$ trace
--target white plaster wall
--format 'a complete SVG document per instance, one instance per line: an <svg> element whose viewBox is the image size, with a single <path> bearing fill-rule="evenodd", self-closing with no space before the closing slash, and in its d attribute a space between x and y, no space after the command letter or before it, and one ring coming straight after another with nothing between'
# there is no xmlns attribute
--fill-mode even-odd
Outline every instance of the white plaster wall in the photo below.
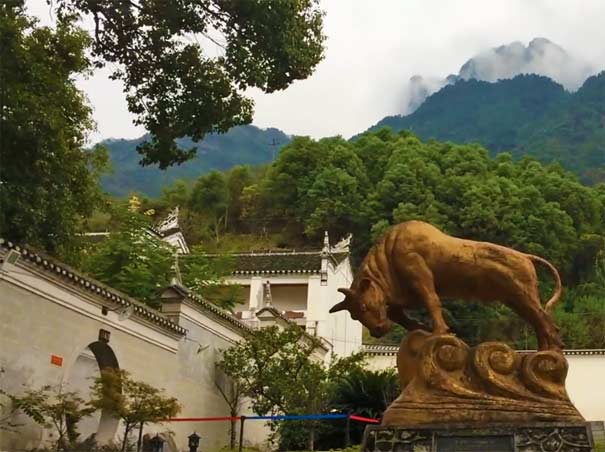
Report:
<svg viewBox="0 0 605 452"><path fill-rule="evenodd" d="M366 358L366 368L376 371L386 369L390 367L396 368L396 355L386 355L368 354Z"/></svg>
<svg viewBox="0 0 605 452"><path fill-rule="evenodd" d="M328 285L324 286L326 293L323 303L322 310L325 314L323 327L320 322L320 334L333 344L335 354L342 356L347 356L360 350L362 343L362 325L358 322L352 320L348 312L344 311L332 314L327 313L334 304L343 300L345 296L338 291L338 288L349 287L353 279L349 259L347 258L340 263L337 267L329 266Z"/></svg>
<svg viewBox="0 0 605 452"><path fill-rule="evenodd" d="M220 359L222 352L242 339L241 332L234 328L228 327L212 319L200 308L188 302L178 304L178 308L166 305L162 308L166 310L179 309L179 325L187 329L187 338L181 341L178 356L180 377L173 385L175 391L185 394L193 394L202 392L196 403L188 403L178 416L183 418L229 416L229 409L216 386L218 377L215 365ZM218 448L229 443L229 422L216 422L189 422L177 424L184 430L188 430L189 434L195 430L204 439L203 448ZM244 430L244 443L250 445L262 444L270 433L262 421L248 422ZM248 415L253 414L248 404L244 403L239 414Z"/></svg>
<svg viewBox="0 0 605 452"><path fill-rule="evenodd" d="M133 317L121 322L113 311L103 317L100 304L96 303L92 295L79 291L33 270L19 269L26 273L0 274L0 386L9 392L20 393L23 389L68 383L76 389L86 388L86 380L95 374L94 363L85 361L87 345L98 340L98 332L100 328L112 333L109 344L116 356L120 367L129 371L133 376L156 387L165 389L168 394L177 398L183 407L180 417L202 417L228 414L228 409L214 385L214 365L221 350L242 338L235 330L189 307L184 307L180 320L184 327L189 329L189 340L182 339L154 325ZM214 423L176 423L147 426L146 433L173 431L178 450L186 450L187 436L195 430L202 436L202 447L206 450L220 447L228 443L227 422ZM16 435L0 431L0 450L14 451L37 447L43 437L41 429L23 419L18 419L27 423ZM246 428L246 439L249 444L259 444L266 436L266 430L261 422ZM64 358L62 366L51 365L51 354ZM92 430L95 426L85 425L85 430Z"/></svg>
<svg viewBox="0 0 605 452"><path fill-rule="evenodd" d="M601 421L605 420L605 391L603 391L603 379L605 376L605 355L567 355L566 357L569 363L569 368L566 386L570 397L572 401L584 417L590 421Z"/></svg>
<svg viewBox="0 0 605 452"><path fill-rule="evenodd" d="M4 371L1 380L2 387L10 392L19 393L28 388L38 388L44 385L64 385L70 390L70 379L72 368L86 347L98 339L98 332L101 327L111 333L110 345L116 356L121 368L131 371L136 378L140 378L156 386L165 387L174 374L160 371L164 368L171 369L175 367L177 342L171 338L172 345L165 340L160 345L152 340L142 340L148 327L140 325L135 329L118 328L103 318L98 307L98 318L86 315L86 308L80 312L0 279L0 336L2 340L0 351L0 365ZM41 430L30 424L17 434L3 433L0 439L0 449L15 451L24 448L36 447L42 436ZM53 294L60 299L71 301L71 295L56 288ZM51 365L51 354L64 358L61 366ZM76 387L81 386L80 375L76 375ZM73 308L88 303L81 301Z"/></svg>
<svg viewBox="0 0 605 452"><path fill-rule="evenodd" d="M601 390L605 373L605 355L566 355L569 365L569 369L566 383L566 387L571 400L587 421L601 421L605 420L605 391ZM373 370L381 370L390 367L396 367L396 355L386 355L370 354L366 360L366 368Z"/></svg>

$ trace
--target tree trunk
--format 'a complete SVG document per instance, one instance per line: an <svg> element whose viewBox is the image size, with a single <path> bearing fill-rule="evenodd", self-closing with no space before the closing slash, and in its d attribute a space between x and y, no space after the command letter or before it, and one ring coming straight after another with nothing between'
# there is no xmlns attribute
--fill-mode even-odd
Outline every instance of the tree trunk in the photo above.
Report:
<svg viewBox="0 0 605 452"><path fill-rule="evenodd" d="M235 449L236 441L236 427L237 421L233 418L230 422L230 449L233 450Z"/></svg>
<svg viewBox="0 0 605 452"><path fill-rule="evenodd" d="M314 421L311 421L311 428L309 436L309 449L310 451L314 451L315 433L315 428Z"/></svg>
<svg viewBox="0 0 605 452"><path fill-rule="evenodd" d="M128 436L130 432L130 428L131 427L127 426L125 428L123 441L122 444L121 452L125 452L126 451Z"/></svg>
<svg viewBox="0 0 605 452"><path fill-rule="evenodd" d="M220 224L222 219L217 217L215 220L215 239L217 244L219 243L220 239L220 234L219 232L220 228Z"/></svg>
<svg viewBox="0 0 605 452"><path fill-rule="evenodd" d="M139 426L139 432L137 444L137 452L139 452L141 451L142 441L143 425L145 425L141 422Z"/></svg>

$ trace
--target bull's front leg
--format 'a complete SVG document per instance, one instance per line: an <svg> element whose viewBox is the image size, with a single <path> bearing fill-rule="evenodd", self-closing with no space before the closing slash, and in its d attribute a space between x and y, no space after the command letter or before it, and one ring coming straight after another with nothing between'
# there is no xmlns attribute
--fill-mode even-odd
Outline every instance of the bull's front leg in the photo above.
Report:
<svg viewBox="0 0 605 452"><path fill-rule="evenodd" d="M436 335L447 334L450 330L443 317L441 303L435 289L433 274L423 258L418 253L409 253L398 257L395 262L396 271L401 281L405 281L406 285L410 288L414 295L418 297L426 308L431 317L433 325L432 333Z"/></svg>
<svg viewBox="0 0 605 452"><path fill-rule="evenodd" d="M431 329L426 325L422 323L417 320L410 317L406 314L401 305L389 305L387 313L389 319L405 328L405 329L409 331L420 330L431 331Z"/></svg>

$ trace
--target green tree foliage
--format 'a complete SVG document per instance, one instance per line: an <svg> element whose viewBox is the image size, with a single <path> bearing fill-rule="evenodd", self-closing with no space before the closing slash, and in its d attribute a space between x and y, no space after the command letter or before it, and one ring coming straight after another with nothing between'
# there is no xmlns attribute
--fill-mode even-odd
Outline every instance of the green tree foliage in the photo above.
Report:
<svg viewBox="0 0 605 452"><path fill-rule="evenodd" d="M377 132L365 134L354 141L332 138L317 140L298 137L283 149L274 163L261 171L239 168L227 173L212 173L199 179L189 197L184 217L194 219L188 222L188 237L206 250L229 252L245 246L245 250L270 243L266 238L273 237L273 246L293 247L318 246L325 229L333 242L353 232L353 261L358 264L372 244L393 224L414 219L427 221L458 237L494 242L548 258L561 270L566 286L570 288L593 281L596 255L605 244L605 185L585 186L558 164L544 165L529 156L516 161L511 154L502 153L492 158L486 149L476 144L458 145L433 141L423 141L407 131L396 133L383 129ZM534 344L532 332L507 309L497 305L478 305L466 303L446 304L448 320L456 332L471 343L489 339L506 340L518 347L530 347ZM571 289L565 302L567 317L575 319L574 298L581 293ZM552 278L540 269L543 299L547 299L552 289ZM396 343L402 337L403 329L395 329L388 338ZM587 342L571 332L568 345ZM568 329L576 328L566 319ZM593 291L589 297L602 296Z"/></svg>
<svg viewBox="0 0 605 452"><path fill-rule="evenodd" d="M320 237L326 228L337 236L343 236L352 230L358 229L363 219L359 208L367 192L369 184L365 167L362 161L348 142L340 138L329 138L316 141L306 138L296 138L290 145L283 149L274 165L270 168L264 181L263 188L271 214L274 219L285 219L282 223L298 226L300 233L305 233L312 237Z"/></svg>
<svg viewBox="0 0 605 452"><path fill-rule="evenodd" d="M228 209L228 202L229 194L227 188L227 182L224 174L217 171L213 171L200 177L194 186L189 205L190 209L195 212L206 214L212 232L216 241L220 240L221 231L226 228Z"/></svg>
<svg viewBox="0 0 605 452"><path fill-rule="evenodd" d="M136 380L125 370L103 369L100 376L96 378L91 389L91 399L90 404L96 409L105 410L122 421L124 428L124 437L122 445L122 452L126 450L129 436L135 427L139 427L139 444L144 425L148 423L157 423L175 416L179 413L181 408L177 399L167 396L160 390L142 381Z"/></svg>
<svg viewBox="0 0 605 452"><path fill-rule="evenodd" d="M183 283L186 287L199 296L227 310L231 310L238 304L242 303L244 297L242 286L225 282L225 277L231 273L232 265L232 259L227 256L209 256L205 254L198 247L194 247L191 254L180 256L178 261Z"/></svg>
<svg viewBox="0 0 605 452"><path fill-rule="evenodd" d="M333 400L334 406L347 412L371 418L381 418L385 410L400 394L398 374L394 368L389 368L384 370L376 371L365 369L358 369L348 374L338 382ZM356 423L351 426L351 439L354 444L360 444L365 425Z"/></svg>
<svg viewBox="0 0 605 452"><path fill-rule="evenodd" d="M218 364L219 368L236 383L243 392L252 399L252 409L259 415L270 413L295 414L322 413L328 411L337 382L354 369L358 369L363 358L359 355L333 360L329 367L312 355L318 344L317 340L305 334L300 327L294 325L284 329L274 326L261 329L247 339L224 351L222 359ZM282 442L281 447L303 447L307 445L313 450L319 426L314 422L306 422L299 425L282 423L277 426Z"/></svg>
<svg viewBox="0 0 605 452"><path fill-rule="evenodd" d="M26 16L22 7L16 6L14 2L3 2L0 9L0 235L11 240L29 243L65 257L73 248L81 219L91 214L99 199L97 179L106 162L103 149L84 151L87 137L93 126L91 111L82 92L77 89L74 82L75 77L90 72L90 63L86 55L90 40L86 32L75 26L72 16L63 16L58 22L55 29L37 26L36 21Z"/></svg>
<svg viewBox="0 0 605 452"><path fill-rule="evenodd" d="M555 312L556 323L561 326L564 341L573 348L605 348L605 263L603 251L600 251L597 257L594 276L588 280L566 291L564 301Z"/></svg>
<svg viewBox="0 0 605 452"><path fill-rule="evenodd" d="M336 138L316 140L297 138L281 152L274 164L257 180L242 190L244 218L262 219L265 231L281 233L290 244L301 240L316 246L323 230L327 228L333 241L352 231L354 238L354 255L357 263L374 241L392 224L415 219L431 222L449 233L460 237L494 242L526 252L541 255L555 263L562 273L567 287L573 287L593 278L595 257L605 242L605 187L587 187L556 163L546 166L529 157L516 161L507 152L491 158L487 150L476 144L458 145L433 141L423 142L409 132L394 133L385 129L374 133L367 133L352 143ZM519 347L532 347L532 332L507 309L496 305L483 306L470 303L446 304L448 318L456 332L472 343L486 339L506 340ZM543 284L543 298L547 298L552 288L551 276L539 269ZM404 331L398 328L389 338L397 343ZM572 337L567 345L576 343Z"/></svg>
<svg viewBox="0 0 605 452"><path fill-rule="evenodd" d="M119 204L113 207L113 215L118 226L107 239L89 249L82 262L83 269L101 281L142 301L153 307L159 307L158 292L170 284L171 278L175 275L173 266L175 261L174 250L165 242L151 234L149 228L151 224L149 219L144 215L137 212L136 197L132 199L136 201L129 209Z"/></svg>
<svg viewBox="0 0 605 452"><path fill-rule="evenodd" d="M108 224L112 231L107 238L88 247L82 254L81 265L84 270L101 281L155 308L160 307L159 292L173 283L175 278L180 281L195 294L225 309L231 309L242 300L242 291L240 286L225 284L223 278L231 272L231 261L228 257L204 255L196 245L190 254L183 256L177 255L175 249L155 234L152 218L153 209L147 209L142 213L144 202L134 195L127 203L121 202L109 203L110 218Z"/></svg>
<svg viewBox="0 0 605 452"><path fill-rule="evenodd" d="M244 207L244 203L242 198L244 189L252 184L253 178L249 167L240 165L233 168L227 172L226 180L227 202L227 207L225 215L225 228L228 229L232 222L234 227L241 226L241 219Z"/></svg>
<svg viewBox="0 0 605 452"><path fill-rule="evenodd" d="M457 145L433 141L423 142L406 131L398 134L383 130L375 134L368 134L351 143L336 139L313 140L297 138L285 148L267 174L262 184L272 210L287 221L304 226L309 238L324 224L333 238L342 237L345 230L354 234L359 255L366 252L373 238L378 237L390 224L415 219L428 221L457 236L490 241L545 256L561 267L570 282L575 282L592 268L597 243L603 243L603 189L585 187L559 166L545 166L529 158L516 162L506 153L492 160L484 148L477 145ZM338 186L341 176L358 180L349 191L332 190L330 184ZM320 217L323 208L329 209L329 215ZM318 216L323 219L313 227ZM327 207L321 204L322 195ZM347 208L339 210L341 203Z"/></svg>
<svg viewBox="0 0 605 452"><path fill-rule="evenodd" d="M64 391L64 387L45 386L36 390L28 390L21 396L11 396L13 406L21 411L37 423L46 428L53 429L56 433L56 440L53 449L58 451L67 450L72 446L76 444L79 436L76 425L84 418L91 415L97 409L90 406L75 392Z"/></svg>
<svg viewBox="0 0 605 452"><path fill-rule="evenodd" d="M295 80L307 78L323 57L323 14L316 0L296 0L227 2L214 0L170 2L132 1L117 3L111 0L60 0L51 4L56 5L59 15L76 14L90 17L94 20L93 49L98 66L109 62L114 68L112 77L123 82L129 108L137 117L136 122L144 126L151 134L151 138L138 146L144 164L158 163L160 168L183 162L195 155L195 147L184 149L178 146L174 139L187 136L198 142L209 132L225 132L235 125L248 123L252 120L253 102L242 94L247 88L258 88L268 93L284 89ZM221 50L219 57L214 51L207 51L208 47Z"/></svg>
<svg viewBox="0 0 605 452"><path fill-rule="evenodd" d="M14 421L14 417L20 412L24 413L38 424L43 424L45 421L44 417L40 412L37 406L39 399L26 396L27 395L20 396L10 393L0 388L0 396L2 397L0 405L0 431L15 432L20 425Z"/></svg>

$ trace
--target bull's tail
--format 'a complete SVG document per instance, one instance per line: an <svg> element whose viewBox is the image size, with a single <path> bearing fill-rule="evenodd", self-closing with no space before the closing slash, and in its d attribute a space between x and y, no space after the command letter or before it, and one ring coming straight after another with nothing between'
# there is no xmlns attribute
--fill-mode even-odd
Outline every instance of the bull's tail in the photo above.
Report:
<svg viewBox="0 0 605 452"><path fill-rule="evenodd" d="M549 269L553 276L555 283L555 289L553 294L549 300L546 303L544 307L545 311L550 314L561 297L562 293L562 285L560 276L558 271L550 262L545 259L538 256L528 254L527 257L535 263L541 263Z"/></svg>

